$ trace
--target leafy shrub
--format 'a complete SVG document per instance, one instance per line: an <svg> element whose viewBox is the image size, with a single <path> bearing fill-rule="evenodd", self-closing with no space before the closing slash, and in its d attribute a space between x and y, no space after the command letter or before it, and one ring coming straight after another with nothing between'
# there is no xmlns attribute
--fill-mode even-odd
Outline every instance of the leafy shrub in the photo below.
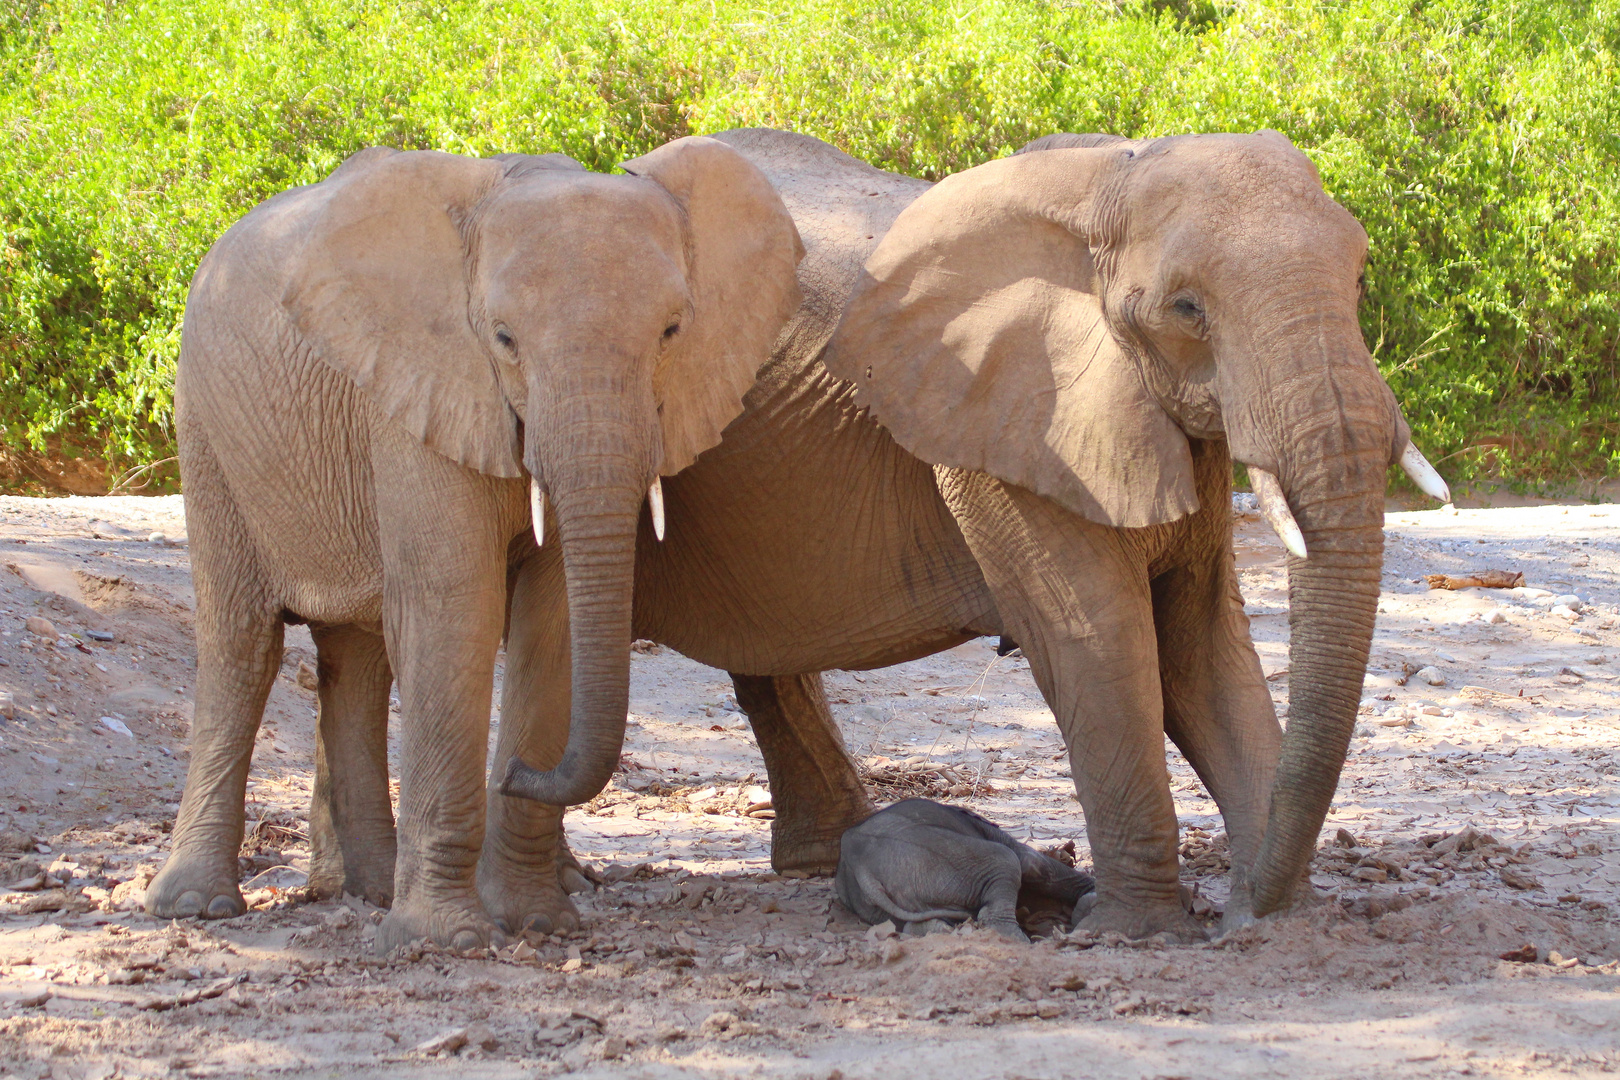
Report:
<svg viewBox="0 0 1620 1080"><path fill-rule="evenodd" d="M1108 131L1131 136L1277 127L1313 156L1329 189L1366 225L1374 246L1363 324L1421 442L1453 480L1495 475L1524 480L1595 477L1620 471L1620 280L1615 249L1620 230L1620 0L1258 0L1218 6L1203 0L896 0L867 7L834 0L404 0L303 0L278 6L237 0L7 0L0 8L0 446L86 448L124 466L172 455L171 388L188 279L210 242L244 211L281 188L318 180L354 149L374 144L475 153L560 150L602 170L676 136L753 124L817 134L882 167L934 178L990 159L1048 131Z"/></svg>

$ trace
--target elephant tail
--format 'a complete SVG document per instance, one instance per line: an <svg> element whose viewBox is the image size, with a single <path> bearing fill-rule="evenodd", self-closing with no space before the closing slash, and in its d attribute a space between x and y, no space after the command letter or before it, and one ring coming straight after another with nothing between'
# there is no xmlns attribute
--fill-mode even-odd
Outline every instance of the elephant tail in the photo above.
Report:
<svg viewBox="0 0 1620 1080"><path fill-rule="evenodd" d="M974 912L949 908L929 909L917 912L907 911L891 896L878 879L864 871L858 871L859 884L862 891L874 904L888 915L902 923L923 922L934 919L963 921L974 917Z"/></svg>

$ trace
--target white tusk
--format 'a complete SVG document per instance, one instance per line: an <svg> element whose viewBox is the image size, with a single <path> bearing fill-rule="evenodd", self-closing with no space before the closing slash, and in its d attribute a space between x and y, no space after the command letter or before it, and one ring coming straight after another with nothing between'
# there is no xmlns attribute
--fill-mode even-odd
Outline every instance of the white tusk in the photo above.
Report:
<svg viewBox="0 0 1620 1080"><path fill-rule="evenodd" d="M1440 502L1449 504L1451 500L1448 486L1429 461L1421 453L1413 442L1409 442L1400 459L1401 466L1410 479L1426 494Z"/></svg>
<svg viewBox="0 0 1620 1080"><path fill-rule="evenodd" d="M656 538L662 543L665 536L665 517L663 495L660 477L655 476L649 489L648 496L653 527Z"/></svg>
<svg viewBox="0 0 1620 1080"><path fill-rule="evenodd" d="M1302 533L1289 508L1278 479L1266 470L1250 466L1248 472L1260 512L1291 554L1303 559L1307 557L1307 549Z"/></svg>
<svg viewBox="0 0 1620 1080"><path fill-rule="evenodd" d="M536 479L531 478L530 493L530 499L532 526L537 546L543 546L544 538L544 522L546 503L546 497Z"/></svg>

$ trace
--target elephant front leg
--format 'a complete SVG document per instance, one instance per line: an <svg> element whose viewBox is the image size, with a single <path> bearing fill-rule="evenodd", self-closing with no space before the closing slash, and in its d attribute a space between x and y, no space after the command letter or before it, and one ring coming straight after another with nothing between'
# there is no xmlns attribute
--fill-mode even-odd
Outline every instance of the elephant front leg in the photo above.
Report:
<svg viewBox="0 0 1620 1080"><path fill-rule="evenodd" d="M561 758L569 734L571 658L566 592L559 546L554 544L530 554L512 573L506 651L498 742L487 795L487 819L478 871L478 890L488 913L505 932L544 934L576 928L580 919L565 887L584 878L562 841L563 808L501 794L498 788L512 756L548 770Z"/></svg>
<svg viewBox="0 0 1620 1080"><path fill-rule="evenodd" d="M390 797L387 752L388 704L392 678L383 637L354 626L311 627L318 654L318 706L316 772L310 816L311 866L309 885L318 896L352 894L384 908L392 902L397 840Z"/></svg>
<svg viewBox="0 0 1620 1080"><path fill-rule="evenodd" d="M245 785L257 731L282 656L283 623L267 611L243 613L248 601L212 598L212 587L201 585L197 617L198 679L188 772L169 857L147 889L144 900L146 911L160 918L227 918L243 914L247 909L239 888L238 855L243 836Z"/></svg>
<svg viewBox="0 0 1620 1080"><path fill-rule="evenodd" d="M1125 532L1095 525L1027 491L976 473L939 469L942 490L985 574L1008 634L1018 641L1066 740L1096 869L1096 890L1077 904L1078 927L1142 938L1161 931L1186 940L1201 940L1204 931L1185 913L1179 896L1178 829L1166 770L1161 687L1146 562Z"/></svg>
<svg viewBox="0 0 1620 1080"><path fill-rule="evenodd" d="M779 872L791 870L831 875L837 868L843 831L865 820L874 810L829 709L819 671L800 675L770 676L731 675L739 705L749 717L767 769L775 816L772 825L772 867Z"/></svg>
<svg viewBox="0 0 1620 1080"><path fill-rule="evenodd" d="M1283 737L1250 635L1235 577L1229 544L1213 563L1174 570L1154 580L1154 591L1167 733L1184 754L1220 808L1230 841L1231 890L1222 923L1224 931L1251 921L1248 873L1261 847Z"/></svg>

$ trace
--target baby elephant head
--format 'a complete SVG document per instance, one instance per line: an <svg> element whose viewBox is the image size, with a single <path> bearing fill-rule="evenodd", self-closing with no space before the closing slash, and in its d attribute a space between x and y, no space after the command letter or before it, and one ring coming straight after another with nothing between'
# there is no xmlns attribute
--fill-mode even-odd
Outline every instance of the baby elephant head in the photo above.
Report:
<svg viewBox="0 0 1620 1080"><path fill-rule="evenodd" d="M298 256L283 302L301 336L325 362L352 378L386 414L437 452L492 477L529 478L535 539L546 541L548 513L563 550L573 655L572 725L568 750L556 773L534 778L527 793L559 805L582 801L601 789L617 761L626 713L635 540L642 520L661 537L664 525L658 478L678 471L719 440L782 326L800 302L795 269L803 250L790 216L764 175L723 142L686 137L623 165L626 176L592 174L562 155L471 158L436 152L362 151L321 184L325 201Z"/></svg>

